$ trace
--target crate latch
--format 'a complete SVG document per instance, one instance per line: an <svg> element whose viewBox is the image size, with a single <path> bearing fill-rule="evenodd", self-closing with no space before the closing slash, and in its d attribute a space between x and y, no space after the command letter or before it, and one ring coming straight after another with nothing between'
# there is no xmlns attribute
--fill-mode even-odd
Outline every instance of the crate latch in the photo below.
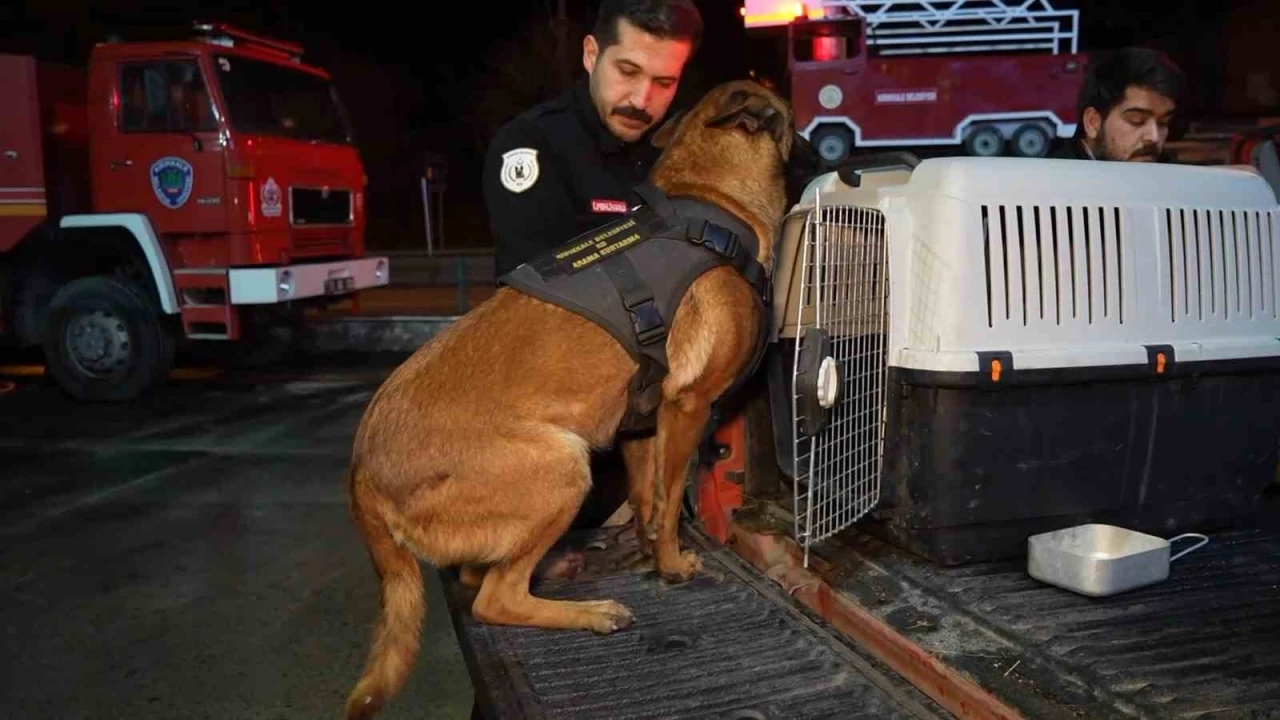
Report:
<svg viewBox="0 0 1280 720"><path fill-rule="evenodd" d="M979 363L979 385L989 387L997 387L1007 383L1009 374L1014 370L1013 357L1011 351L978 351Z"/></svg>
<svg viewBox="0 0 1280 720"><path fill-rule="evenodd" d="M1175 355L1174 348L1170 345L1145 345L1147 353L1147 363L1148 371L1153 375L1168 375L1175 364Z"/></svg>

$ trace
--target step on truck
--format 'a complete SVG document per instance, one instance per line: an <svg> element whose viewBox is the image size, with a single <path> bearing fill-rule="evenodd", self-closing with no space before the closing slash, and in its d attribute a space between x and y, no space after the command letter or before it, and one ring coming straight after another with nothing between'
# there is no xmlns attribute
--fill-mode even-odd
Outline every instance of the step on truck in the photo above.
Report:
<svg viewBox="0 0 1280 720"><path fill-rule="evenodd" d="M1009 158L932 158L896 152L854 159L813 179L779 231L769 351L752 385L722 403L691 479L684 519L685 545L702 553L706 570L687 583L669 585L635 558L631 526L570 532L548 558L548 566L566 567L559 554L581 552L587 569L575 576L542 578L534 591L560 599L614 598L634 608L637 622L614 635L485 626L468 616L468 593L446 575L446 588L476 690L477 714L489 717L960 718L1280 718L1280 412L1280 202L1262 174L1249 168Z"/></svg>
<svg viewBox="0 0 1280 720"><path fill-rule="evenodd" d="M774 83L792 102L798 128L827 163L838 163L856 150L914 149L929 146L951 147L969 155L1044 157L1055 143L1074 135L1077 122L1076 101L1088 56L1079 52L1079 10L1058 8L1048 0L947 0L943 2L909 2L905 0L746 0L741 9L745 33L755 47L750 58L760 79Z"/></svg>
<svg viewBox="0 0 1280 720"><path fill-rule="evenodd" d="M86 68L73 67L25 56L0 55L0 77L11 101L0 120L0 341L17 347L42 346L48 372L70 395L86 400L128 401L165 380L178 344L197 341L238 342L237 357L273 358L305 309L349 298L358 290L389 283L388 258L365 254L365 173L342 103L327 72L302 62L303 48L224 25L196 23L193 36L174 40L100 43L92 48Z"/></svg>

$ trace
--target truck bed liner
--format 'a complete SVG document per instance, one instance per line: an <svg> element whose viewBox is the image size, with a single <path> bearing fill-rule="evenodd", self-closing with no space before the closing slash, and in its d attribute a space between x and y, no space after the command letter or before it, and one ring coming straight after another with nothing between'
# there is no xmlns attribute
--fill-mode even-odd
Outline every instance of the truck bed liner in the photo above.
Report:
<svg viewBox="0 0 1280 720"><path fill-rule="evenodd" d="M852 533L817 551L824 577L912 641L974 678L980 685L1028 717L1280 718L1280 508L1261 513L1257 526L1207 534L1211 542L1173 563L1167 581L1106 598L1089 598L1037 582L1026 574L1025 560L986 563L948 568L934 565L862 533Z"/></svg>
<svg viewBox="0 0 1280 720"><path fill-rule="evenodd" d="M636 619L631 628L603 637L584 631L559 631L483 625L472 620L468 609L471 596L450 573L441 573L451 613L476 689L478 710L492 718L606 718L703 717L730 720L827 717L856 718L932 718L948 716L930 700L880 664L857 653L836 633L796 605L784 592L694 530L685 532L685 546L701 552L705 571L686 584L670 585L650 571L626 569L624 559L634 548L630 529L608 528L569 534L554 551L604 542L605 548L587 550L587 569L572 579L545 580L534 588L543 597L569 599L614 599L631 607Z"/></svg>

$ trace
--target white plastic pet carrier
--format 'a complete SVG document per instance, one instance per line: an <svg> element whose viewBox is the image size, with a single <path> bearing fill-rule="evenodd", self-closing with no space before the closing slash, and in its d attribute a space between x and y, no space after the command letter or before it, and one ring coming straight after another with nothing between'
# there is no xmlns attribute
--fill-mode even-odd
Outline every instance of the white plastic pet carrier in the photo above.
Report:
<svg viewBox="0 0 1280 720"><path fill-rule="evenodd" d="M792 407L773 410L788 415L793 455L783 464L794 480L797 539L807 548L881 507L890 534L943 563L1015 554L1033 529L1060 526L1070 518L1107 518L1141 526L1150 516L1162 532L1229 516L1274 477L1280 413L1274 409L1280 354L1276 245L1280 238L1280 205L1263 177L1239 168L1047 159L958 157L925 160L914 167L831 173L815 180L785 222L775 273L775 338L791 379Z"/></svg>

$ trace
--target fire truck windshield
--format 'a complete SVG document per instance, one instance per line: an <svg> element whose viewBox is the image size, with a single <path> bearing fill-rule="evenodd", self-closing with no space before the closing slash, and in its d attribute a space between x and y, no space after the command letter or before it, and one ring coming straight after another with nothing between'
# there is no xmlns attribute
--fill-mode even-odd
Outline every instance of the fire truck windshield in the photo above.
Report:
<svg viewBox="0 0 1280 720"><path fill-rule="evenodd" d="M279 64L236 56L216 55L215 60L222 94L227 105L228 121L237 132L280 136L302 140L347 144L354 142L343 105L330 82L316 75Z"/></svg>

